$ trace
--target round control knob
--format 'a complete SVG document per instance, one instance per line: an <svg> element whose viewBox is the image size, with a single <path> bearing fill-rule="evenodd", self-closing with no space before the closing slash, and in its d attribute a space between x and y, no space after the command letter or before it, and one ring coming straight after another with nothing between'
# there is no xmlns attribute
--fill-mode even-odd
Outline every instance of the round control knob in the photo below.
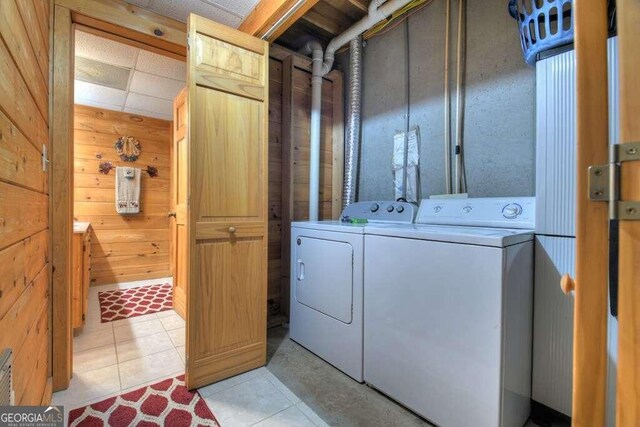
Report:
<svg viewBox="0 0 640 427"><path fill-rule="evenodd" d="M388 205L387 208L387 212L391 213L392 212L394 211L394 206L392 205Z"/></svg>
<svg viewBox="0 0 640 427"><path fill-rule="evenodd" d="M503 215L506 219L514 219L518 217L522 212L522 206L516 203L512 203L504 206L502 211Z"/></svg>
<svg viewBox="0 0 640 427"><path fill-rule="evenodd" d="M404 206L400 205L396 207L396 212L401 213L405 210Z"/></svg>
<svg viewBox="0 0 640 427"><path fill-rule="evenodd" d="M375 203L370 206L370 211L373 212L377 212L379 209L379 205L376 203Z"/></svg>

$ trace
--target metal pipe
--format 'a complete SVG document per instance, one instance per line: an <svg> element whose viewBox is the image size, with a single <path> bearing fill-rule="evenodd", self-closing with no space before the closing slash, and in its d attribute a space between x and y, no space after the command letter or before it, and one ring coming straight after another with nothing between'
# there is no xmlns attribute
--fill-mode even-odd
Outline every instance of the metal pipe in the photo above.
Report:
<svg viewBox="0 0 640 427"><path fill-rule="evenodd" d="M462 177L464 173L463 154L463 109L462 80L463 56L462 52L463 46L463 18L465 6L465 0L459 0L458 19L457 54L456 91L456 158L455 181L454 185L455 193L460 193L466 190Z"/></svg>
<svg viewBox="0 0 640 427"><path fill-rule="evenodd" d="M300 52L306 55L312 54L312 108L311 112L310 169L309 210L309 220L318 220L319 194L320 147L321 105L321 93L322 77L331 70L337 50L371 27L414 0L373 0L370 5L368 15L341 34L331 40L323 55L322 48L319 42L313 41L307 42Z"/></svg>
<svg viewBox="0 0 640 427"><path fill-rule="evenodd" d="M360 144L361 122L361 87L362 65L362 38L360 34L350 42L350 67L349 84L347 106L345 151L345 164L343 188L343 208L354 202L356 198L356 193L358 174L358 165Z"/></svg>
<svg viewBox="0 0 640 427"><path fill-rule="evenodd" d="M446 194L452 194L451 171L451 165L452 161L451 152L451 108L449 67L450 57L449 53L450 49L450 24L451 0L446 0L445 21L445 45L444 50L445 54L444 63L444 146L445 168L445 182Z"/></svg>
<svg viewBox="0 0 640 427"><path fill-rule="evenodd" d="M402 199L406 201L407 200L408 168L409 135L410 119L410 66L409 21L407 18L405 21L405 94L406 101L405 122L404 152L403 157L403 184Z"/></svg>

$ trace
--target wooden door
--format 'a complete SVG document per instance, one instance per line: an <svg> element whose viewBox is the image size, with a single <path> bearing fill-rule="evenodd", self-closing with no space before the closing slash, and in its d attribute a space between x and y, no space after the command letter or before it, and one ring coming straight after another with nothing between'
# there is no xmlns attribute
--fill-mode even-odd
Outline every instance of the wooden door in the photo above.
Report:
<svg viewBox="0 0 640 427"><path fill-rule="evenodd" d="M188 258L187 211L188 154L187 125L188 116L187 109L187 91L185 87L174 100L173 143L172 151L171 204L172 213L170 211L172 240L171 259L173 275L173 299L175 311L185 319L186 315Z"/></svg>
<svg viewBox="0 0 640 427"><path fill-rule="evenodd" d="M620 221L619 232L619 270L618 321L619 330L618 341L617 394L616 423L617 427L637 426L640 419L640 219ZM617 18L619 40L620 116L620 138L623 148L626 144L640 142L640 82L637 75L640 68L640 2L636 0L617 0L618 11ZM621 163L621 199L625 201L640 201L640 159ZM625 152L630 153L633 149L627 148Z"/></svg>
<svg viewBox="0 0 640 427"><path fill-rule="evenodd" d="M186 355L186 382L190 390L264 365L266 360L267 225L268 177L267 171L268 150L268 43L192 14L188 22L188 110L189 172L188 221L189 251Z"/></svg>
<svg viewBox="0 0 640 427"><path fill-rule="evenodd" d="M577 247L576 278L575 283L568 277L564 278L564 290L575 289L574 345L573 426L604 425L606 409L607 355L607 326L608 220L607 203L589 200L588 166L608 164L607 77L607 47L608 25L607 0L575 1L576 54L577 66L577 127L578 147L577 166L578 198L576 243ZM631 205L622 210L633 219L622 218L619 222L618 251L618 357L615 415L617 427L637 426L640 415L640 216L640 208ZM640 82L636 76L640 65L640 3L636 0L618 0L616 14L619 39L619 99L621 148L628 156L637 153L638 148L624 145L640 141ZM620 163L620 200L630 202L640 202L640 160L629 160Z"/></svg>

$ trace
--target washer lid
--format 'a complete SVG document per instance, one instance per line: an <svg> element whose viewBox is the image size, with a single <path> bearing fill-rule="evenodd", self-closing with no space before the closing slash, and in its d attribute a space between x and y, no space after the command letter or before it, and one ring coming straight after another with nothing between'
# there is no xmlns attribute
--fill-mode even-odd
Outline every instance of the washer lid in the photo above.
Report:
<svg viewBox="0 0 640 427"><path fill-rule="evenodd" d="M535 232L531 230L479 227L412 224L410 225L394 225L378 224L367 226L365 230L365 234L384 236L437 241L485 246L500 247L504 247L527 241L532 240Z"/></svg>
<svg viewBox="0 0 640 427"><path fill-rule="evenodd" d="M306 221L302 222L291 222L292 227L316 230L348 233L357 234L364 234L364 229L367 224L354 224L346 222L336 221Z"/></svg>

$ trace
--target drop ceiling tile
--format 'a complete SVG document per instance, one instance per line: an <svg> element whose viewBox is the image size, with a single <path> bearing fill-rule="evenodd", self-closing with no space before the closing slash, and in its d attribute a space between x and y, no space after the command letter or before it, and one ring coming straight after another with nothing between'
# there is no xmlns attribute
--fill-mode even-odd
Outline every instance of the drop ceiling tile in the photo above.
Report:
<svg viewBox="0 0 640 427"><path fill-rule="evenodd" d="M80 31L75 31L75 52L76 56L92 59L101 62L124 67L133 68L139 49L98 36Z"/></svg>
<svg viewBox="0 0 640 427"><path fill-rule="evenodd" d="M258 4L258 0L199 0L206 4L209 4L232 13L243 18Z"/></svg>
<svg viewBox="0 0 640 427"><path fill-rule="evenodd" d="M125 107L124 112L137 115L171 121L173 119L171 114L163 114L155 112Z"/></svg>
<svg viewBox="0 0 640 427"><path fill-rule="evenodd" d="M120 67L86 58L81 57L77 57L75 61L75 79L85 82L98 84L98 85L110 87L115 89L126 90L131 70L130 68Z"/></svg>
<svg viewBox="0 0 640 427"><path fill-rule="evenodd" d="M138 71L134 71L129 91L132 92L170 100L172 101L185 85L185 83L180 81L154 75Z"/></svg>
<svg viewBox="0 0 640 427"><path fill-rule="evenodd" d="M172 101L135 93L129 93L125 103L125 107L133 109L143 110L165 115L172 116L173 105Z"/></svg>
<svg viewBox="0 0 640 427"><path fill-rule="evenodd" d="M142 50L139 54L135 68L140 71L165 77L184 82L186 81L186 63L182 61L176 60L165 56Z"/></svg>
<svg viewBox="0 0 640 427"><path fill-rule="evenodd" d="M94 102L123 107L126 95L126 91L111 88L91 83L83 82L75 79L74 92L75 101L79 103L86 102Z"/></svg>
<svg viewBox="0 0 640 427"><path fill-rule="evenodd" d="M235 13L231 10L227 10L199 0L165 1L167 0L150 0L148 8L160 14L177 20L182 22L186 22L189 13L194 13L217 22L236 28L242 20L242 15Z"/></svg>

